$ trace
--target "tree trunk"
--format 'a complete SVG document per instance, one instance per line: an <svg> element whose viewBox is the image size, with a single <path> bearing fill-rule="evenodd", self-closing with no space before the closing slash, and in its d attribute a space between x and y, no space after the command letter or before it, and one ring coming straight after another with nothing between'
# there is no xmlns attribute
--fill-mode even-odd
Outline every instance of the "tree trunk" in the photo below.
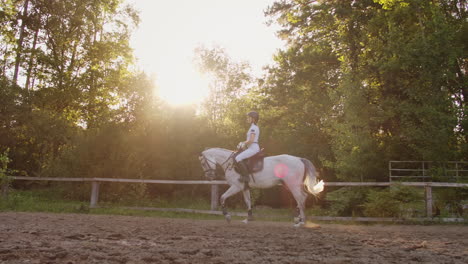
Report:
<svg viewBox="0 0 468 264"><path fill-rule="evenodd" d="M23 44L25 32L25 25L26 27L25 19L27 15L27 11L29 3L29 0L25 0L23 8L23 13L21 16L22 21L20 31L20 35L18 41L16 59L15 64L15 68L13 77L13 81L16 85L18 79L20 63Z"/></svg>
<svg viewBox="0 0 468 264"><path fill-rule="evenodd" d="M1 74L4 76L6 75L6 71L8 62L6 61L8 61L7 56L8 51L8 47L6 44L5 47L6 45L4 53L3 65Z"/></svg>
<svg viewBox="0 0 468 264"><path fill-rule="evenodd" d="M30 81L34 63L35 50L36 48L38 35L39 31L39 27L38 27L35 32L32 49L31 52L30 56L28 69L27 73L27 77L25 87L26 91L29 91Z"/></svg>

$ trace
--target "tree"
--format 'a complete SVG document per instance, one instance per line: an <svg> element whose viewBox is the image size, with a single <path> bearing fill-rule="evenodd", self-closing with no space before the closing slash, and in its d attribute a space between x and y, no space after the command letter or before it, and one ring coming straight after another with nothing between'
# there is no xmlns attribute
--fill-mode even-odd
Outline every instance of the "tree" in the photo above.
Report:
<svg viewBox="0 0 468 264"><path fill-rule="evenodd" d="M463 94L466 83L463 70L466 59L466 45L461 34L466 26L466 5L459 1L331 1L284 1L275 3L267 13L284 28L278 33L289 42L289 53L287 57L284 52L279 53L277 59L279 65L270 79L274 80L285 73L284 86L277 86L278 92L288 96L293 89L292 97L301 98L300 88L310 92L304 97L315 106L325 101L314 102L316 95L311 96L320 86L314 81L312 86L302 86L297 82L303 78L300 69L311 68L322 60L309 51L319 51L336 59L326 73L334 78L323 78L324 90L329 100L327 106L314 112L321 120L318 131L323 131L330 143L333 155L326 156L326 164L336 170L338 177L348 180L386 180L386 161L393 159L440 160L463 158L466 135L464 128L466 111ZM295 63L300 57L305 63L299 67ZM275 111L290 108L276 106ZM305 79L313 80L312 74L308 74ZM299 113L297 109L285 113ZM301 123L297 116L294 123ZM314 68L313 73L321 71Z"/></svg>
<svg viewBox="0 0 468 264"><path fill-rule="evenodd" d="M135 74L129 70L133 57L129 44L130 33L138 23L138 15L131 7L123 6L119 0L82 1L59 1L25 0L23 1L2 1L2 9L0 13L0 56L2 60L2 70L0 70L0 79L3 84L0 97L5 100L1 114L1 133L8 136L2 138L2 143L11 148L12 164L25 171L37 173L46 161L58 154L62 146L70 142L73 133L80 131L83 127L96 128L118 120L126 101L125 96L130 94L126 85Z"/></svg>
<svg viewBox="0 0 468 264"><path fill-rule="evenodd" d="M251 85L253 79L249 72L250 66L244 62L234 62L229 56L224 49L219 47L207 48L202 46L195 49L195 61L202 73L210 77L209 97L204 103L203 110L209 121L212 128L219 134L231 135L235 134L236 129L233 129L236 125L239 113L234 110L239 110L236 106L240 98L246 95ZM242 120L247 110L244 109L241 112Z"/></svg>

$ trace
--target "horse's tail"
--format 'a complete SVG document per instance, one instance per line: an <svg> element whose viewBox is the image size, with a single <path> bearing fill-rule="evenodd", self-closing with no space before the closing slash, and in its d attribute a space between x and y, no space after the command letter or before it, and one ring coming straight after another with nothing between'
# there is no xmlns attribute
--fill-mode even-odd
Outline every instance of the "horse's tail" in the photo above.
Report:
<svg viewBox="0 0 468 264"><path fill-rule="evenodd" d="M317 182L319 174L318 173L315 167L312 163L312 162L304 158L301 158L301 160L305 166L304 179L304 184L305 188L310 194L317 195L321 192L322 192L324 188L324 183L322 179L318 182Z"/></svg>

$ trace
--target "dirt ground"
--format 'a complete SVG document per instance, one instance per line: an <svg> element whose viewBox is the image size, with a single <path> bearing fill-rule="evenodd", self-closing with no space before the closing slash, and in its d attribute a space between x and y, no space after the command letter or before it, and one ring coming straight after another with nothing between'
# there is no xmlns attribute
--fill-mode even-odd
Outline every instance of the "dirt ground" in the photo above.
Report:
<svg viewBox="0 0 468 264"><path fill-rule="evenodd" d="M308 224L302 228L293 228L292 223L276 222L252 222L246 225L237 220L229 224L222 220L197 220L105 215L22 213L0 213L0 263L468 263L468 226L463 226L367 225Z"/></svg>

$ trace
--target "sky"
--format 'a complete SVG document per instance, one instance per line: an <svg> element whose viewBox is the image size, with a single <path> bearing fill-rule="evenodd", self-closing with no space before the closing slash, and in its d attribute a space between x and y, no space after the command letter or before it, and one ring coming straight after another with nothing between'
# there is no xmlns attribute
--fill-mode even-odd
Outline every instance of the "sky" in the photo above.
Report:
<svg viewBox="0 0 468 264"><path fill-rule="evenodd" d="M273 62L272 57L276 50L283 47L283 42L276 37L277 25L266 26L267 19L263 13L275 0L180 0L176 1L162 0L127 0L128 3L132 3L136 9L140 11L141 24L132 37L131 43L138 61L138 66L151 76L155 76L156 85L160 96L170 104L184 104L199 103L207 93L208 83L198 71L193 62L195 48L202 45L208 47L219 46L224 48L234 62L246 61L250 64L255 75L260 76L262 67Z"/></svg>

